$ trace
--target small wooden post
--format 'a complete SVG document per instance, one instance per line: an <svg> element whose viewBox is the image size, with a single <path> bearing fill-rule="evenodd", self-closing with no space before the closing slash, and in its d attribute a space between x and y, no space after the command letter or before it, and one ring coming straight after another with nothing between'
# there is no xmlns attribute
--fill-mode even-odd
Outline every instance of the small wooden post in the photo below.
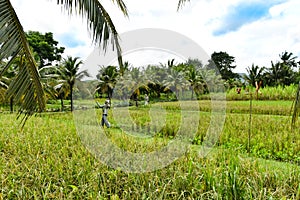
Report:
<svg viewBox="0 0 300 200"><path fill-rule="evenodd" d="M247 150L249 156L250 154L250 149L251 135L252 118L252 92L250 92L250 108L249 123L248 138L248 146Z"/></svg>

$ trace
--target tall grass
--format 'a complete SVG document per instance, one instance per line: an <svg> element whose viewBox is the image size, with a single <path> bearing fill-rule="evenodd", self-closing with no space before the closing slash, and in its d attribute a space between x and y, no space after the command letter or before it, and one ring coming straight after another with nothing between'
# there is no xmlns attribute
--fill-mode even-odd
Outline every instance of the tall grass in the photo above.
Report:
<svg viewBox="0 0 300 200"><path fill-rule="evenodd" d="M211 112L213 108L215 110L222 109L222 107L225 107L227 113L240 113L249 114L249 107L250 103L248 100L244 101L226 101L226 103L222 102L215 101L213 102L210 100L200 100L198 105L194 104L196 103L191 103L191 101L184 101L184 103L188 105L184 107L186 108L185 109L193 111L197 111L197 110L205 112ZM284 115L288 116L291 115L292 101L267 101L253 100L253 111L252 109L253 114L261 114L280 115ZM164 103L162 104L164 109L170 110L177 111L181 109L180 104L179 102L167 102L169 103Z"/></svg>
<svg viewBox="0 0 300 200"><path fill-rule="evenodd" d="M298 129L291 130L291 117L289 117L291 102L285 101L281 102L275 101L253 101L252 116L252 120L251 153L252 156L283 161L292 162L300 165L300 130ZM225 122L222 132L220 134L217 145L237 148L241 152L245 153L248 145L249 117L249 102L233 101L227 103L227 110ZM161 129L157 130L161 136L173 138L177 134L180 124L182 113L179 111L180 107L178 102L162 103L162 106L170 113L167 117L165 124ZM200 112L199 125L193 138L190 138L194 144L200 144L208 138L207 132L210 125L211 116L212 116L210 112ZM211 103L208 101L199 101L200 110L211 111ZM184 132L191 132L195 131L194 127L195 120L190 120L187 127L184 128ZM142 120L147 114L147 110L140 109L139 112ZM191 107L187 106L185 108L192 111L197 109L191 103ZM137 115L135 121L137 121L139 117ZM196 117L191 114L191 118ZM299 122L296 126L300 126Z"/></svg>
<svg viewBox="0 0 300 200"><path fill-rule="evenodd" d="M213 149L211 153L206 157L199 156L199 145L192 145L190 150L172 164L162 169L145 173L127 173L109 167L99 161L85 148L76 132L74 122L71 114L67 113L45 114L30 119L22 131L15 119L15 115L9 114L0 114L0 199L300 199L300 169L299 165L282 162L272 161L272 159L295 161L294 157L286 157L278 156L277 153L299 155L299 132L290 132L284 125L288 117L279 116L253 115L253 124L252 157L247 157L245 153L247 129L247 115L241 114L227 114L224 130L218 142L219 146ZM148 138L133 140L131 136L117 128L108 129L107 134L114 143L128 151L141 151L157 149L157 144L161 144L170 139L159 136L154 140L149 142ZM130 111L133 118L141 124L149 122L148 108L137 108ZM181 114L169 104L164 104L171 111L166 113L170 127L177 121L175 119ZM201 125L198 133L204 132L209 120L210 113L203 112L201 116ZM111 120L115 127L118 121ZM264 154L263 150L269 152L271 154ZM270 158L265 160L256 157Z"/></svg>
<svg viewBox="0 0 300 200"><path fill-rule="evenodd" d="M271 87L267 86L260 89L257 98L255 92L255 88L250 88L242 89L240 94L237 94L236 89L237 88L233 88L227 91L226 98L227 96L227 100L249 100L250 98L249 91L252 91L253 95L254 98L258 100L294 100L295 98L296 91L297 87L296 85L292 85L288 86L283 86Z"/></svg>

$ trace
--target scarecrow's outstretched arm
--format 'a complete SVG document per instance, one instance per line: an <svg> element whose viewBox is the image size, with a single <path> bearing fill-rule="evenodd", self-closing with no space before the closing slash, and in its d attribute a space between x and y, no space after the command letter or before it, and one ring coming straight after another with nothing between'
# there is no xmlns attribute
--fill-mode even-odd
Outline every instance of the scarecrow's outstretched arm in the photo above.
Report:
<svg viewBox="0 0 300 200"><path fill-rule="evenodd" d="M99 102L96 101L96 103L99 108L103 108L103 105L100 105Z"/></svg>

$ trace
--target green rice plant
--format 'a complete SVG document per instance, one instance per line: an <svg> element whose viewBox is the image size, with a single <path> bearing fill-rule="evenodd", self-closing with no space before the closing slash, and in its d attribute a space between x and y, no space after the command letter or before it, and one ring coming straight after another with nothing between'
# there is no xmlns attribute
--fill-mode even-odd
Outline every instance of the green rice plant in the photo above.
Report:
<svg viewBox="0 0 300 200"><path fill-rule="evenodd" d="M269 101L253 100L253 114L266 114L281 115L285 115L289 116L291 113L291 107L293 102L291 101L285 101L281 100L275 101ZM187 106L184 107L185 110L197 111L206 112L211 112L212 108L215 110L221 109L224 105L224 102L220 101L220 102L216 101L206 100L200 100L197 104L190 101L183 101ZM249 100L245 101L226 101L226 112L229 113L243 113L248 114L249 112ZM179 111L182 109L179 102L164 102L166 103L162 103L163 108L167 110Z"/></svg>
<svg viewBox="0 0 300 200"><path fill-rule="evenodd" d="M0 198L5 199L299 199L300 191L299 183L300 177L299 159L300 145L299 130L290 131L288 117L279 115L261 115L258 108L253 115L253 138L251 142L251 157L246 154L248 127L248 115L241 113L227 113L223 131L219 138L218 145L214 147L206 157L200 156L201 145L191 145L189 150L170 165L152 172L138 173L126 173L105 165L99 160L83 145L82 140L76 133L73 117L71 113L45 113L29 119L25 127L21 129L13 114L0 114ZM125 151L136 152L151 152L161 148L170 142L171 138L153 135L149 138L138 137L133 133L127 132L118 127L104 130L113 143ZM209 112L200 112L200 125L197 130L205 138L211 115ZM181 117L181 111L171 108L166 113L169 129L176 129L176 117ZM143 115L150 115L147 109L132 108L133 115L140 124L147 123ZM233 111L235 106L245 107L243 102L237 102L229 105ZM209 108L209 102L200 103L198 104ZM98 124L90 124L91 129L98 128ZM111 122L116 126L120 121L116 119ZM186 130L193 130L188 125L182 127ZM110 110L109 116L113 116L114 111ZM99 119L102 111L97 110ZM258 105L265 108L267 103ZM162 124L158 124L158 132ZM257 102L253 101L254 109ZM170 107L174 104L165 103Z"/></svg>
<svg viewBox="0 0 300 200"><path fill-rule="evenodd" d="M254 98L257 100L293 100L295 95L296 89L296 85L284 86L278 85L280 86L275 87L265 86L267 87L260 88L258 95L258 99ZM228 101L237 100L248 100L250 99L249 92L248 93L249 89L250 88L242 89L240 94L237 94L236 89L237 88L232 88L226 92L226 97Z"/></svg>

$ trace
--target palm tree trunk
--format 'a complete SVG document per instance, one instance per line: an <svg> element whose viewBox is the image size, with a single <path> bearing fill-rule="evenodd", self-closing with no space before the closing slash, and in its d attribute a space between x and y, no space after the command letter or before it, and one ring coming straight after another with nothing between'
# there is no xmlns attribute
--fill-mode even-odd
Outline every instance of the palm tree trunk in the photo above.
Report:
<svg viewBox="0 0 300 200"><path fill-rule="evenodd" d="M107 98L110 99L112 98L113 89L112 89L109 87L108 89Z"/></svg>
<svg viewBox="0 0 300 200"><path fill-rule="evenodd" d="M191 100L193 100L194 94L194 88L192 87L192 88Z"/></svg>
<svg viewBox="0 0 300 200"><path fill-rule="evenodd" d="M138 95L136 95L135 98L135 104L137 108L138 106Z"/></svg>
<svg viewBox="0 0 300 200"><path fill-rule="evenodd" d="M10 111L12 114L14 110L13 107L13 97L11 97L10 100Z"/></svg>
<svg viewBox="0 0 300 200"><path fill-rule="evenodd" d="M61 104L61 111L64 111L64 105L63 98L64 97L60 96Z"/></svg>
<svg viewBox="0 0 300 200"><path fill-rule="evenodd" d="M73 112L73 86L70 86L70 90L71 102L71 112Z"/></svg>

